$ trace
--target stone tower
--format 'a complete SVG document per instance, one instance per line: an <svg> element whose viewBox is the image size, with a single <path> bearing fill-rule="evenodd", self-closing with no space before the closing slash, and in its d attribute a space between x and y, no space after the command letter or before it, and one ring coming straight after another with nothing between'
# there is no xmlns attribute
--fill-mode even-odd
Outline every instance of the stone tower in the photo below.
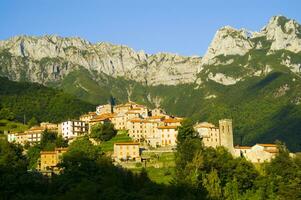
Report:
<svg viewBox="0 0 301 200"><path fill-rule="evenodd" d="M220 136L221 146L223 146L228 149L230 153L234 153L233 138L233 133L232 120L230 119L221 119L223 120L219 120L219 126Z"/></svg>

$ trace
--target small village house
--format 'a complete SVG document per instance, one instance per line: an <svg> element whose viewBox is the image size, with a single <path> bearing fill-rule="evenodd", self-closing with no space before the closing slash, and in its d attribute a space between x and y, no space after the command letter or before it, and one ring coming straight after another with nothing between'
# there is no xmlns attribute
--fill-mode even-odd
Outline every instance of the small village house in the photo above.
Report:
<svg viewBox="0 0 301 200"><path fill-rule="evenodd" d="M66 121L62 123L61 124L61 131L63 138L68 139L72 139L85 134L88 132L88 127L86 123L82 121L78 120L68 120L70 121Z"/></svg>
<svg viewBox="0 0 301 200"><path fill-rule="evenodd" d="M57 172L55 173L59 172L59 170L57 166L60 161L61 161L62 156L66 151L67 153L67 148L55 148L55 150L53 151L41 151L40 154L40 159L38 167L38 170L42 172L48 172L46 171Z"/></svg>
<svg viewBox="0 0 301 200"><path fill-rule="evenodd" d="M113 158L116 160L114 161L128 160L132 160L139 161L140 159L140 154L139 143L137 142L122 142L118 143L115 143L114 146L114 151Z"/></svg>

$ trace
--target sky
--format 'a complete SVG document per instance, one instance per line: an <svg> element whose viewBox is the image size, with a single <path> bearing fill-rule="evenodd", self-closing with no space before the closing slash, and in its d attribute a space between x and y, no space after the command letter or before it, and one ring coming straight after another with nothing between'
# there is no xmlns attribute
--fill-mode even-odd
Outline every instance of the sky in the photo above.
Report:
<svg viewBox="0 0 301 200"><path fill-rule="evenodd" d="M0 40L4 40L17 35L33 35L38 36L54 34L65 37L80 37L94 43L99 42L110 42L114 44L119 44L126 45L136 50L143 50L147 53L169 52L187 56L196 55L200 56L204 55L216 31L221 27L228 25L237 28L245 28L252 31L259 31L269 20L272 16L281 15L294 19L301 23L301 0L211 0L207 1L203 0L0 0Z"/></svg>

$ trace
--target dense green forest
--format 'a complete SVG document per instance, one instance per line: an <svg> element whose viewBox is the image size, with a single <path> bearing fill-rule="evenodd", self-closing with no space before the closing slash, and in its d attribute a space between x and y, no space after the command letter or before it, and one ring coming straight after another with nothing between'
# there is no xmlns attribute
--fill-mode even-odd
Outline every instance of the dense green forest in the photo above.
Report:
<svg viewBox="0 0 301 200"><path fill-rule="evenodd" d="M2 119L15 120L23 122L25 116L28 122L30 119L35 118L40 122L44 121L55 122L60 122L64 120L76 118L81 114L86 112L95 110L95 106L91 104L78 99L72 95L64 93L63 91L45 87L45 86L39 84L26 82L15 82L11 81L4 77L0 77L0 118Z"/></svg>
<svg viewBox="0 0 301 200"><path fill-rule="evenodd" d="M88 137L79 138L69 145L68 152L63 155L62 162L58 165L62 170L61 174L50 177L43 176L36 171L32 170L34 161L40 151L68 145L53 133L43 133L42 142L34 146L28 147L27 154L22 153L24 148L0 139L0 195L2 199L45 199L49 200L56 199L106 199L110 200L117 199L143 199L147 200L158 199L183 199L187 200L200 199L217 200L221 199L234 200L277 200L285 199L296 200L301 198L301 156L297 155L292 159L284 145L279 143L280 153L269 163L256 167L244 158L234 158L222 147L216 149L203 147L200 139L193 128L193 121L186 120L179 129L176 159L176 171L171 185L157 184L151 181L145 171L135 173L113 165L110 159L104 153L99 146L95 146L90 142Z"/></svg>

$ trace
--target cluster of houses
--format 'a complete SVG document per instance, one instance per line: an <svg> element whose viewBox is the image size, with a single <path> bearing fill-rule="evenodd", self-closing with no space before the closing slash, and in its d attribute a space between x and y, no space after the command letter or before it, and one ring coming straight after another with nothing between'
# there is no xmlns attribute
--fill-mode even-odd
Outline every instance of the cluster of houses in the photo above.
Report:
<svg viewBox="0 0 301 200"><path fill-rule="evenodd" d="M69 120L59 124L45 123L41 123L40 126L33 127L26 131L21 133L9 133L7 138L9 142L15 142L24 145L27 143L32 144L40 141L43 131L48 130L55 131L70 142L76 138L90 133L93 126L97 124L112 123L117 130L125 130L134 142L122 142L114 144L114 151L112 158L117 161L128 160L133 160L137 161L141 160L141 148L175 148L177 140L178 128L183 120L183 118L167 115L161 108L149 109L145 106L132 102L113 106L109 104L101 105L96 108L96 112L90 112L81 116L78 120ZM274 144L257 144L251 147L245 146L234 146L233 141L233 133L232 120L228 119L221 119L218 126L207 122L197 123L194 128L202 139L204 146L209 147L213 147L224 146L235 157L243 156L248 160L254 163L260 163L270 161L278 152L278 147ZM68 150L64 148L59 148L52 151L41 151L39 170L54 169L59 161L60 155Z"/></svg>

